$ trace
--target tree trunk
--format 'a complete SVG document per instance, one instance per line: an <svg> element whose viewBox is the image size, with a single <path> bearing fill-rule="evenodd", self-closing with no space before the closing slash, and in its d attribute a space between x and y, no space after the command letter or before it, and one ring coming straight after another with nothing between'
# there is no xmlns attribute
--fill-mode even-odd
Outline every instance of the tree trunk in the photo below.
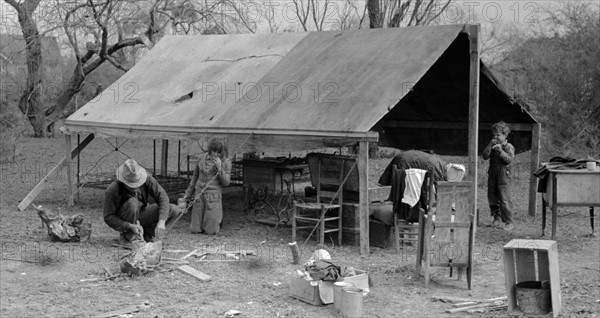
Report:
<svg viewBox="0 0 600 318"><path fill-rule="evenodd" d="M371 29L378 28L382 28L383 26L383 20L380 5L379 0L367 0L367 3L368 15L370 23L370 27Z"/></svg>
<svg viewBox="0 0 600 318"><path fill-rule="evenodd" d="M35 21L32 16L37 7L39 0L27 1L21 4L11 1L7 1L17 12L19 21L22 31L26 46L27 76L25 90L20 98L18 106L21 111L29 119L34 131L34 137L44 137L47 126L42 103L42 93L41 95L43 72L43 67L41 47L41 38Z"/></svg>
<svg viewBox="0 0 600 318"><path fill-rule="evenodd" d="M69 81L68 80L68 85L63 85L58 97L53 105L45 111L46 119L48 121L53 122L59 119L63 119L72 113L73 111L65 109L70 101L81 89L85 80L86 76L102 64L106 60L98 57L90 61L94 54L89 52L80 60L82 67L77 63Z"/></svg>

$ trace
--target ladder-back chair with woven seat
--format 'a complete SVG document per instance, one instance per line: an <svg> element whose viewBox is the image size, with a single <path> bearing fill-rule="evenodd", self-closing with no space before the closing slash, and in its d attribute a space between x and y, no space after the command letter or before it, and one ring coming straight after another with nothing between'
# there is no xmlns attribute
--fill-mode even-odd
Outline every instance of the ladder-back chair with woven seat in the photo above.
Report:
<svg viewBox="0 0 600 318"><path fill-rule="evenodd" d="M338 243L341 247L342 241L342 220L343 198L343 189L346 159L340 159L340 167L333 167L322 164L322 158L318 157L318 161L316 171L311 171L311 173L315 173L317 201L316 203L307 202L299 203L295 201L293 210L292 221L292 241L296 241L297 230L309 229L311 230L306 240L310 238L315 229L318 234L318 240L320 244L324 244L325 238L325 234L337 232L337 237Z"/></svg>
<svg viewBox="0 0 600 318"><path fill-rule="evenodd" d="M472 182L438 182L435 197L435 207L430 207L427 215L422 216L421 226L423 246L423 256L425 261L423 266L426 286L428 286L433 267L445 267L450 269L450 277L452 277L453 269L458 269L458 280L462 277L463 270L466 270L468 289L472 286L471 282L474 236L474 221L476 217L473 213ZM417 271L420 275L420 266L417 266ZM417 259L418 264L422 263Z"/></svg>
<svg viewBox="0 0 600 318"><path fill-rule="evenodd" d="M431 200L429 194L433 192L433 186L432 171L426 171L421 187L421 191L419 200L415 206L411 207L401 202L404 194L406 173L407 170L402 169L394 165L392 169L392 180L391 197L393 204L393 215L394 237L394 242L396 250L399 254L402 245L417 245L417 267L419 265L423 251L422 241L419 237L423 235L420 229L420 219L421 211L427 211Z"/></svg>

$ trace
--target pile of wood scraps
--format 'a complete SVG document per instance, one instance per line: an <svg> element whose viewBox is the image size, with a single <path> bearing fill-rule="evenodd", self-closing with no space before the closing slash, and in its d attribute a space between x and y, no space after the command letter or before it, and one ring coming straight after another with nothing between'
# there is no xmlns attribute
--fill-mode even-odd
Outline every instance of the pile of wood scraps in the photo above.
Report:
<svg viewBox="0 0 600 318"><path fill-rule="evenodd" d="M257 256L256 252L253 250L247 250L231 251L223 250L225 251L206 252L201 249L196 249L183 256L180 260L185 260L189 258L193 258L201 262L222 262L241 261L245 260L249 256Z"/></svg>
<svg viewBox="0 0 600 318"><path fill-rule="evenodd" d="M439 301L452 304L450 308L445 311L448 313L467 312L470 313L480 313L499 310L507 310L507 297L505 296L487 299L479 299L461 298L442 296L433 296L432 299L434 301Z"/></svg>

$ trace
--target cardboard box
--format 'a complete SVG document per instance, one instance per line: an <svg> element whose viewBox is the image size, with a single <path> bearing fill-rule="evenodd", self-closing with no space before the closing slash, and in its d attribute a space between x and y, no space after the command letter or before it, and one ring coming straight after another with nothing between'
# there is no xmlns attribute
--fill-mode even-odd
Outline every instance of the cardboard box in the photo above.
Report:
<svg viewBox="0 0 600 318"><path fill-rule="evenodd" d="M319 306L333 303L333 281L308 281L303 278L297 277L296 273L293 273L290 282L290 295L295 298L313 305ZM364 271L360 270L356 270L357 275L354 276L344 277L341 281L347 282L353 284L357 287L365 290L371 286L368 274Z"/></svg>

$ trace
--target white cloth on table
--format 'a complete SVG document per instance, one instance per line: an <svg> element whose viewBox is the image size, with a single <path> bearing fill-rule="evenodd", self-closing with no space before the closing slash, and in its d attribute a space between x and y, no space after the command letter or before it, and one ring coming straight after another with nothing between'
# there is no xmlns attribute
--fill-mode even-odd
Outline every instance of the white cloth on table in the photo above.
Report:
<svg viewBox="0 0 600 318"><path fill-rule="evenodd" d="M401 202L408 204L411 208L415 206L418 202L420 198L421 192L421 188L427 171L422 169L416 169L413 168L405 170L405 188L403 196Z"/></svg>

